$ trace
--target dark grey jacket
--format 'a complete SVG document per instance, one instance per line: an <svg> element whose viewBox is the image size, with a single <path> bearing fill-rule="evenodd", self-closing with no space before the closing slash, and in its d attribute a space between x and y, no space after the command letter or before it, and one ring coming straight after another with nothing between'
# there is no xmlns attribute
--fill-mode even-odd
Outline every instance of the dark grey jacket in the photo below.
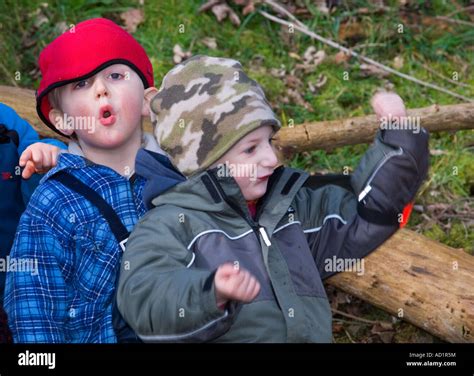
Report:
<svg viewBox="0 0 474 376"><path fill-rule="evenodd" d="M412 134L407 131L386 131L378 135L375 143L364 156L352 177L309 177L307 173L289 168L278 168L272 176L266 194L259 202L256 221L251 218L245 200L233 178L219 177L215 170L209 170L173 187L153 200L155 207L142 218L130 237L123 258L121 275L118 288L118 306L124 317L143 341L151 342L215 341L222 342L331 342L331 312L321 280L340 270L336 261L359 260L377 247L397 230L399 215L407 203L412 200L427 172L428 162L427 133ZM237 262L259 279L261 290L255 300L248 304L233 302L223 311L217 308L213 280L216 268L226 262Z"/></svg>

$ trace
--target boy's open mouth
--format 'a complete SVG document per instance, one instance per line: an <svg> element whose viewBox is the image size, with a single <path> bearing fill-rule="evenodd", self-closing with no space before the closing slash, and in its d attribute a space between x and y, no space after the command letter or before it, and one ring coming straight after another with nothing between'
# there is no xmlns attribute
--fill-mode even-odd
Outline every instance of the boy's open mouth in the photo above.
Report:
<svg viewBox="0 0 474 376"><path fill-rule="evenodd" d="M100 107L100 113L99 120L102 125L111 125L115 123L116 119L115 115L114 114L112 106L108 105L107 105Z"/></svg>
<svg viewBox="0 0 474 376"><path fill-rule="evenodd" d="M261 181L266 181L270 178L271 174L266 175L261 177L256 178L259 180L257 181L263 182Z"/></svg>

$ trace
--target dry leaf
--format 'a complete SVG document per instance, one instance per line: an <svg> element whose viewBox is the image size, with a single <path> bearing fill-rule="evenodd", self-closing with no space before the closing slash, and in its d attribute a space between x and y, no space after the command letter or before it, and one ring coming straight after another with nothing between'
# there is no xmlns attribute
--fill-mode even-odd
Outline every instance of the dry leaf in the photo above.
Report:
<svg viewBox="0 0 474 376"><path fill-rule="evenodd" d="M201 6L198 11L201 12L205 12L209 10L213 7L221 2L221 0L211 0Z"/></svg>
<svg viewBox="0 0 474 376"><path fill-rule="evenodd" d="M355 22L349 22L341 24L338 35L339 39L343 41L354 42L359 41L367 37L367 31L361 23Z"/></svg>
<svg viewBox="0 0 474 376"><path fill-rule="evenodd" d="M39 29L41 26L42 25L49 22L48 18L43 14L39 14L36 18L34 22L34 24L35 28Z"/></svg>
<svg viewBox="0 0 474 376"><path fill-rule="evenodd" d="M380 78L384 78L389 77L390 73L380 68L373 65L365 64L361 64L360 67L360 72L362 77L374 76Z"/></svg>
<svg viewBox="0 0 474 376"><path fill-rule="evenodd" d="M229 18L231 22L234 26L239 27L241 23L240 19L236 13L231 9L229 8L230 9L229 14Z"/></svg>
<svg viewBox="0 0 474 376"><path fill-rule="evenodd" d="M191 52L189 51L184 52L179 44L176 44L173 48L173 54L174 54L173 58L173 62L176 64L178 64L192 56Z"/></svg>
<svg viewBox="0 0 474 376"><path fill-rule="evenodd" d="M360 334L359 333L363 328L361 324L355 322L347 326L346 330L350 333L351 336L356 337Z"/></svg>
<svg viewBox="0 0 474 376"><path fill-rule="evenodd" d="M124 21L125 25L125 29L130 33L134 33L137 29L138 25L142 23L144 19L144 13L142 9L131 9L129 10L124 12L120 14L120 18Z"/></svg>
<svg viewBox="0 0 474 376"><path fill-rule="evenodd" d="M278 78L282 78L285 77L286 73L286 70L284 66L282 66L282 67L278 69L279 68L271 68L270 70L270 74L274 77Z"/></svg>
<svg viewBox="0 0 474 376"><path fill-rule="evenodd" d="M305 63L310 64L314 60L314 56L320 51L317 51L316 47L312 46L311 46L307 48L303 55L303 59Z"/></svg>
<svg viewBox="0 0 474 376"><path fill-rule="evenodd" d="M61 34L67 31L68 30L68 26L66 22L65 21L61 21L55 25L55 28L57 32L57 34Z"/></svg>
<svg viewBox="0 0 474 376"><path fill-rule="evenodd" d="M227 17L227 13L229 8L227 4L220 4L213 6L211 9L213 13L216 17L219 23Z"/></svg>
<svg viewBox="0 0 474 376"><path fill-rule="evenodd" d="M242 12L243 15L245 16L255 11L255 7L253 2L252 1L246 6L245 6Z"/></svg>
<svg viewBox="0 0 474 376"><path fill-rule="evenodd" d="M446 151L438 149L430 149L430 152L429 150L430 155L435 156L443 155L448 154Z"/></svg>
<svg viewBox="0 0 474 376"><path fill-rule="evenodd" d="M393 67L398 70L399 70L403 67L404 63L404 60L402 56L396 56L393 61Z"/></svg>
<svg viewBox="0 0 474 376"><path fill-rule="evenodd" d="M211 10L216 17L218 21L218 22L222 22L226 17L229 17L230 21L236 26L240 26L240 20L236 13L225 3L220 3L216 5L214 5L211 9Z"/></svg>
<svg viewBox="0 0 474 376"><path fill-rule="evenodd" d="M34 16L34 20L33 23L34 29L39 29L44 23L48 23L49 21L48 17L46 16L44 11L45 11L48 6L48 4L46 3L42 3L37 9L29 14L29 17L33 18Z"/></svg>
<svg viewBox="0 0 474 376"><path fill-rule="evenodd" d="M342 323L333 323L332 326L332 332L335 333L339 333L343 332L344 329Z"/></svg>
<svg viewBox="0 0 474 376"><path fill-rule="evenodd" d="M316 0L316 4L315 4L317 8L321 13L325 14L329 14L330 10L327 6L326 0Z"/></svg>
<svg viewBox="0 0 474 376"><path fill-rule="evenodd" d="M208 37L201 39L201 43L203 44L210 49L216 49L217 47L217 43L215 38Z"/></svg>
<svg viewBox="0 0 474 376"><path fill-rule="evenodd" d="M288 55L292 58L298 60L302 60L302 59L298 54L294 52L290 52Z"/></svg>
<svg viewBox="0 0 474 376"><path fill-rule="evenodd" d="M290 74L285 77L285 82L287 87L295 89L300 88L302 85L302 81L297 77L293 74Z"/></svg>
<svg viewBox="0 0 474 376"><path fill-rule="evenodd" d="M351 57L351 55L344 52L344 51L340 51L335 55L334 60L336 64L338 64L345 63L349 61Z"/></svg>
<svg viewBox="0 0 474 376"><path fill-rule="evenodd" d="M296 65L296 69L304 70L306 74L307 73L311 73L315 71L318 65L322 63L326 57L326 53L322 50L317 51L314 46L310 46L303 55L303 59L304 63Z"/></svg>
<svg viewBox="0 0 474 376"><path fill-rule="evenodd" d="M316 83L314 85L312 82L308 82L308 86L310 91L313 93L315 93L319 91L317 90L321 88L326 84L327 80L327 76L323 75L325 74L320 74Z"/></svg>
<svg viewBox="0 0 474 376"><path fill-rule="evenodd" d="M313 55L313 64L317 66L318 65L319 65L325 60L326 56L326 54L324 50L320 50L316 52L317 53Z"/></svg>
<svg viewBox="0 0 474 376"><path fill-rule="evenodd" d="M393 328L393 324L389 322L378 322L372 326L371 331L372 334L377 334L381 332L387 331L391 331L395 328Z"/></svg>
<svg viewBox="0 0 474 376"><path fill-rule="evenodd" d="M355 316L360 317L364 315L364 313L362 309L361 304L355 304L355 301L354 304L351 304L346 307L345 308L345 309L347 312L348 313Z"/></svg>
<svg viewBox="0 0 474 376"><path fill-rule="evenodd" d="M338 304L346 304L351 303L351 296L348 294L340 290L335 290L336 292L335 300L336 300Z"/></svg>
<svg viewBox="0 0 474 376"><path fill-rule="evenodd" d="M288 95L294 102L294 103L303 107L309 112L313 112L314 110L310 104L304 100L299 91L291 88L287 90Z"/></svg>
<svg viewBox="0 0 474 376"><path fill-rule="evenodd" d="M242 13L244 16L254 11L255 11L255 7L254 0L234 0L235 5L244 6L244 8L242 11Z"/></svg>

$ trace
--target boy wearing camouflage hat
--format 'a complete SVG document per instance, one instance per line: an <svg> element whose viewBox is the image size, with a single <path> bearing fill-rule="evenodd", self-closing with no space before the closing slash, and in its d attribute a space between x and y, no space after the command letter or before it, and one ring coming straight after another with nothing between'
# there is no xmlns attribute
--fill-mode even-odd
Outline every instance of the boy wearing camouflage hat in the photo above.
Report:
<svg viewBox="0 0 474 376"><path fill-rule="evenodd" d="M188 180L166 190L149 188L145 196L146 203L153 207L138 224L129 239L124 255L118 289L118 306L124 317L144 341L155 342L215 341L220 342L331 342L331 309L321 280L341 270L339 262L359 261L399 229L399 214L414 197L428 170L428 136L425 131L415 134L405 130L384 130L378 134L373 145L364 156L352 177L310 177L306 172L280 166L271 145L272 135L281 127L259 85L245 74L237 60L197 56L178 65L165 76L161 88L151 104L157 140L170 157L173 164L187 176ZM375 96L373 104L379 115L404 116L403 102L394 93ZM151 177L158 161L137 156L137 172ZM167 166L170 177L179 172L171 166Z"/></svg>

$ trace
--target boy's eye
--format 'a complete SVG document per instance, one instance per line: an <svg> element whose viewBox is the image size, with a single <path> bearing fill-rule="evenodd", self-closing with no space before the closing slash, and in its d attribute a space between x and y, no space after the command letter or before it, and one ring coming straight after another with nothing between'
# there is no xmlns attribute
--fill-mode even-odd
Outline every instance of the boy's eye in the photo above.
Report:
<svg viewBox="0 0 474 376"><path fill-rule="evenodd" d="M256 145L252 146L244 150L244 153L249 154L250 154L255 150L256 146L254 146Z"/></svg>
<svg viewBox="0 0 474 376"><path fill-rule="evenodd" d="M108 76L111 78L115 80L120 79L124 77L122 74L118 73L112 73Z"/></svg>
<svg viewBox="0 0 474 376"><path fill-rule="evenodd" d="M85 87L87 85L87 81L86 80L82 80L78 82L74 85L74 89L79 88Z"/></svg>

